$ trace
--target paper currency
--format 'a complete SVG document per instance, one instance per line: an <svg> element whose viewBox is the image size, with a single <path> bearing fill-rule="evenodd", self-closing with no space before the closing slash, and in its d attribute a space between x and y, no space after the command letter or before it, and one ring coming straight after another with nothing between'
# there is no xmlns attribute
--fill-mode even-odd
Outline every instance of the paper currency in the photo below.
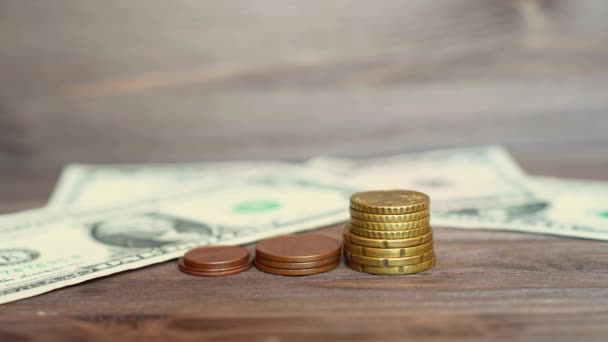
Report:
<svg viewBox="0 0 608 342"><path fill-rule="evenodd" d="M524 204L491 208L447 211L438 214L442 216L438 221L441 225L468 228L507 230L603 240L608 240L608 182L571 180L543 177L532 177L530 183L536 192L545 200L535 201Z"/></svg>
<svg viewBox="0 0 608 342"><path fill-rule="evenodd" d="M348 216L348 199L354 189L322 173L288 167L258 176L236 177L203 185L189 184L188 191L177 194L161 193L134 204L74 211L45 209L0 217L0 304L32 296L95 278L176 258L194 246L209 244L243 244L270 236L316 228L346 220ZM116 187L115 197L120 197L129 192Z"/></svg>
<svg viewBox="0 0 608 342"><path fill-rule="evenodd" d="M431 199L431 209L437 210L492 207L532 202L538 199L528 182L525 174L505 150L499 146L484 146L471 148L449 149L369 159L353 160L320 157L310 160L308 164L314 167L332 171L364 189L411 189L428 194Z"/></svg>
<svg viewBox="0 0 608 342"><path fill-rule="evenodd" d="M306 164L314 169L335 174L342 180L349 180L357 190L402 188L415 189L428 194L431 198L432 218L431 225L443 227L506 230L608 240L608 232L605 228L605 208L589 209L607 203L608 186L601 182L591 182L563 181L559 179L529 178L518 166L505 149L499 146L482 146L478 147L438 150L378 158L354 160L321 157L312 159ZM298 166L278 163L273 164L241 162L237 163L170 165L149 166L145 165L118 166L106 165L72 165L67 168L49 205L53 207L84 207L112 203L117 199L112 189L121 188L121 197L129 199L145 198L157 192L172 188L185 186L196 180L214 182L218 177L229 178L229 174L252 174ZM570 198L575 198L572 203L582 203L579 207L571 205L579 215L575 221L567 218L575 213L559 209ZM592 214L593 210L602 214Z"/></svg>
<svg viewBox="0 0 608 342"><path fill-rule="evenodd" d="M473 148L444 150L363 160L351 160L324 158L317 158L310 161L311 165L324 169L332 170L360 187L369 188L403 188L416 189L426 193L431 197L431 224L435 226L468 229L483 229L506 230L604 240L608 240L608 183L529 177L521 170L505 150L499 146L486 146Z"/></svg>
<svg viewBox="0 0 608 342"><path fill-rule="evenodd" d="M293 172L301 172L302 166L286 163L267 161L258 162L209 162L185 164L129 164L125 165L99 164L71 164L65 167L48 204L47 208L76 208L113 205L118 201L133 201L146 198L157 193L170 192L181 189L186 189L193 184L212 184L219 181L229 181L233 179L241 179L253 175L276 174ZM120 195L116 196L119 189Z"/></svg>
<svg viewBox="0 0 608 342"><path fill-rule="evenodd" d="M525 174L501 146L483 146L472 148L450 149L372 159L354 160L327 158L313 158L306 165L348 179L360 189L415 189L431 195L433 209L456 208L475 208L496 206L501 204L526 203L537 199L526 179ZM121 200L132 200L145 198L158 192L185 186L192 182L213 182L219 179L230 179L231 175L260 174L269 171L288 170L296 165L274 162L234 162L230 163L211 163L164 165L97 165L75 164L69 165L62 174L58 185L49 203L48 207L88 207L111 204L117 200L115 189L121 189Z"/></svg>

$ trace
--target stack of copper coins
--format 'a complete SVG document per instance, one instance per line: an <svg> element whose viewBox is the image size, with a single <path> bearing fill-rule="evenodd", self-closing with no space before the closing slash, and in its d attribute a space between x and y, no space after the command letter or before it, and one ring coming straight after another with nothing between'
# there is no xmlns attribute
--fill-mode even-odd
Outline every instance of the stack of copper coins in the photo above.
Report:
<svg viewBox="0 0 608 342"><path fill-rule="evenodd" d="M433 249L432 230L430 226L429 197L421 192L402 190L392 190L388 191L372 191L356 193L351 196L350 203L350 209L351 219L344 232L344 253L347 265L358 271L372 274L391 275L409 274L421 272L429 269L435 265L435 258Z"/></svg>
<svg viewBox="0 0 608 342"><path fill-rule="evenodd" d="M184 254L184 256L178 260L178 266L181 271L188 274L198 276L223 276L236 274L244 271L252 267L253 259L250 254L245 248L236 246L203 246L191 250Z"/></svg>
<svg viewBox="0 0 608 342"><path fill-rule="evenodd" d="M266 239L257 243L256 247L255 266L260 270L267 273L288 276L299 276L316 274L326 272L333 269L339 265L341 253L341 245L339 241L325 236L313 234L301 234L299 235L287 235Z"/></svg>

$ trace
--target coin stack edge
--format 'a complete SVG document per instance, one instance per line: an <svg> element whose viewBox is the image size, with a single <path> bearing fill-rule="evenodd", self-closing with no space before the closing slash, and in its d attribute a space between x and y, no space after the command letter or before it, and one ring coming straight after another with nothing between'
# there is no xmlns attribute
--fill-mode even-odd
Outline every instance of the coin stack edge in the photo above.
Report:
<svg viewBox="0 0 608 342"><path fill-rule="evenodd" d="M351 219L344 231L344 248L343 253L346 265L355 270L361 272L380 275L399 275L423 272L433 267L436 262L433 246L432 231L430 224L430 200L428 196L416 191L400 190L362 192L353 194L350 199L350 209Z"/></svg>

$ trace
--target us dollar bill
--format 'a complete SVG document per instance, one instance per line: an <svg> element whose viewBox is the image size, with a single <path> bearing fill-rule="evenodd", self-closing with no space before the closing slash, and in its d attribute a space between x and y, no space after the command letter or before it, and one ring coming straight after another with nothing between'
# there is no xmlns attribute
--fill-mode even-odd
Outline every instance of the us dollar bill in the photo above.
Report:
<svg viewBox="0 0 608 342"><path fill-rule="evenodd" d="M169 193L165 190L133 203L112 206L74 209L69 208L36 210L0 217L0 304L40 294L59 288L115 273L138 268L182 256L190 248L201 245L214 244L237 245L276 235L312 229L346 220L348 216L348 198L355 189L328 174L295 167L289 167L261 173L199 184L190 181L187 191ZM115 188L115 198L128 194L128 189Z"/></svg>
<svg viewBox="0 0 608 342"><path fill-rule="evenodd" d="M342 159L321 157L311 159L307 165L325 170L329 170L363 188L374 189L390 189L394 188L413 189L428 194L431 199L431 208L436 210L479 208L535 202L538 198L528 181L526 175L504 148L500 146L491 145L478 147L438 150L368 159Z"/></svg>
<svg viewBox="0 0 608 342"><path fill-rule="evenodd" d="M483 146L478 147L440 150L369 159L342 159L321 157L312 159L306 163L306 167L335 175L354 184L358 189L387 189L396 188L415 189L429 194L432 199L432 207L436 209L493 207L518 203L528 203L538 199L527 180L526 175L501 146ZM223 163L169 164L151 165L142 164L116 165L72 164L65 168L48 206L53 208L105 206L118 200L137 200L170 189L186 187L193 182L214 182L218 180L274 172L289 172L290 168L301 168L301 165L275 162L229 162ZM116 193L116 189L121 189L119 197Z"/></svg>
<svg viewBox="0 0 608 342"><path fill-rule="evenodd" d="M490 146L438 150L367 159L344 159L321 157L312 159L306 163L310 168L337 175L342 180L348 180L357 190L401 188L419 190L431 195L432 225L442 227L506 230L608 240L605 228L605 215L593 214L590 208L594 208L600 203L606 203L607 193L605 183L601 182L584 182L555 179L529 178L502 146ZM144 198L164 189L188 186L194 180L214 182L218 178L227 178L229 174L262 173L272 170L287 170L294 166L282 163L248 162L232 163L211 163L164 165L69 165L62 175L60 183L49 206L74 208L108 204L116 201L116 194L112 189L121 189L121 198L131 199ZM573 210L581 212L575 221L563 216L573 211L557 210L567 198L575 198L574 203L582 203Z"/></svg>
<svg viewBox="0 0 608 342"><path fill-rule="evenodd" d="M608 240L608 182L561 179L546 177L531 177L529 181L531 185L543 200L490 208L468 209L448 211L440 211L436 221L443 225L461 228L492 229L547 234L601 240Z"/></svg>
<svg viewBox="0 0 608 342"><path fill-rule="evenodd" d="M46 208L76 208L100 206L106 206L117 201L134 201L147 198L158 193L169 192L189 187L192 183L199 184L245 178L251 176L269 175L294 172L301 172L302 166L295 164L271 161L235 161L233 162L212 162L169 164L69 164L63 169L58 182L48 203ZM120 196L116 195L120 188Z"/></svg>
<svg viewBox="0 0 608 342"><path fill-rule="evenodd" d="M515 231L604 240L608 240L608 183L533 177L526 176L505 149L499 146L482 146L472 148L441 150L371 159L355 160L328 158L316 158L309 161L312 166L335 171L344 179L348 179L361 188L411 188L427 193L431 199L431 225L436 226L466 229L485 229Z"/></svg>

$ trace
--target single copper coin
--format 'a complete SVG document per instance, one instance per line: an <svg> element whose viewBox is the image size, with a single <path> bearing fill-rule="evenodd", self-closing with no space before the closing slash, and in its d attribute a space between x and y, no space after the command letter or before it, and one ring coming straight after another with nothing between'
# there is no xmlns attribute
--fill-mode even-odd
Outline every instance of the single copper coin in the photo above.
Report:
<svg viewBox="0 0 608 342"><path fill-rule="evenodd" d="M234 267L227 268L211 269L198 269L190 267L184 265L183 259L178 259L178 267L180 271L187 274L197 276L225 276L240 273L247 270L252 267L253 263L251 258L246 264Z"/></svg>
<svg viewBox="0 0 608 342"><path fill-rule="evenodd" d="M336 256L331 258L319 261L305 262L280 262L269 260L264 259L259 257L256 258L256 262L265 266L282 269L290 269L294 270L303 269L307 269L321 267L339 262L340 260L340 256Z"/></svg>
<svg viewBox="0 0 608 342"><path fill-rule="evenodd" d="M234 275L245 271L249 269L253 265L247 265L244 267L240 267L239 269L228 271L208 271L200 272L188 271L180 269L183 273L190 275L196 276L213 277L225 276Z"/></svg>
<svg viewBox="0 0 608 342"><path fill-rule="evenodd" d="M240 266L233 268L213 270L200 270L184 267L180 265L179 270L185 273L192 275L211 275L209 276L217 275L234 274L239 273L250 268L252 264L245 264L247 265Z"/></svg>
<svg viewBox="0 0 608 342"><path fill-rule="evenodd" d="M293 276L300 276L317 274L321 273L326 272L333 269L341 263L337 262L324 266L315 268L303 269L284 269L269 267L261 264L256 260L255 264L256 268L264 272L278 275Z"/></svg>
<svg viewBox="0 0 608 342"><path fill-rule="evenodd" d="M237 246L202 246L189 250L183 257L183 262L186 266L201 269L214 269L241 266L249 262L250 256L249 252L245 248Z"/></svg>
<svg viewBox="0 0 608 342"><path fill-rule="evenodd" d="M185 264L184 258L180 258L179 260L178 258L178 266L182 269L189 270L195 272L205 272L224 271L228 271L232 270L239 269L248 265L252 265L253 261L253 258L250 258L245 264L230 267L220 268L202 268L192 267Z"/></svg>
<svg viewBox="0 0 608 342"><path fill-rule="evenodd" d="M341 247L340 242L332 238L320 235L312 234L300 234L298 235L287 235L266 239L257 243L256 248L256 256L268 260L282 262L307 262L324 260L330 258L340 255Z"/></svg>

